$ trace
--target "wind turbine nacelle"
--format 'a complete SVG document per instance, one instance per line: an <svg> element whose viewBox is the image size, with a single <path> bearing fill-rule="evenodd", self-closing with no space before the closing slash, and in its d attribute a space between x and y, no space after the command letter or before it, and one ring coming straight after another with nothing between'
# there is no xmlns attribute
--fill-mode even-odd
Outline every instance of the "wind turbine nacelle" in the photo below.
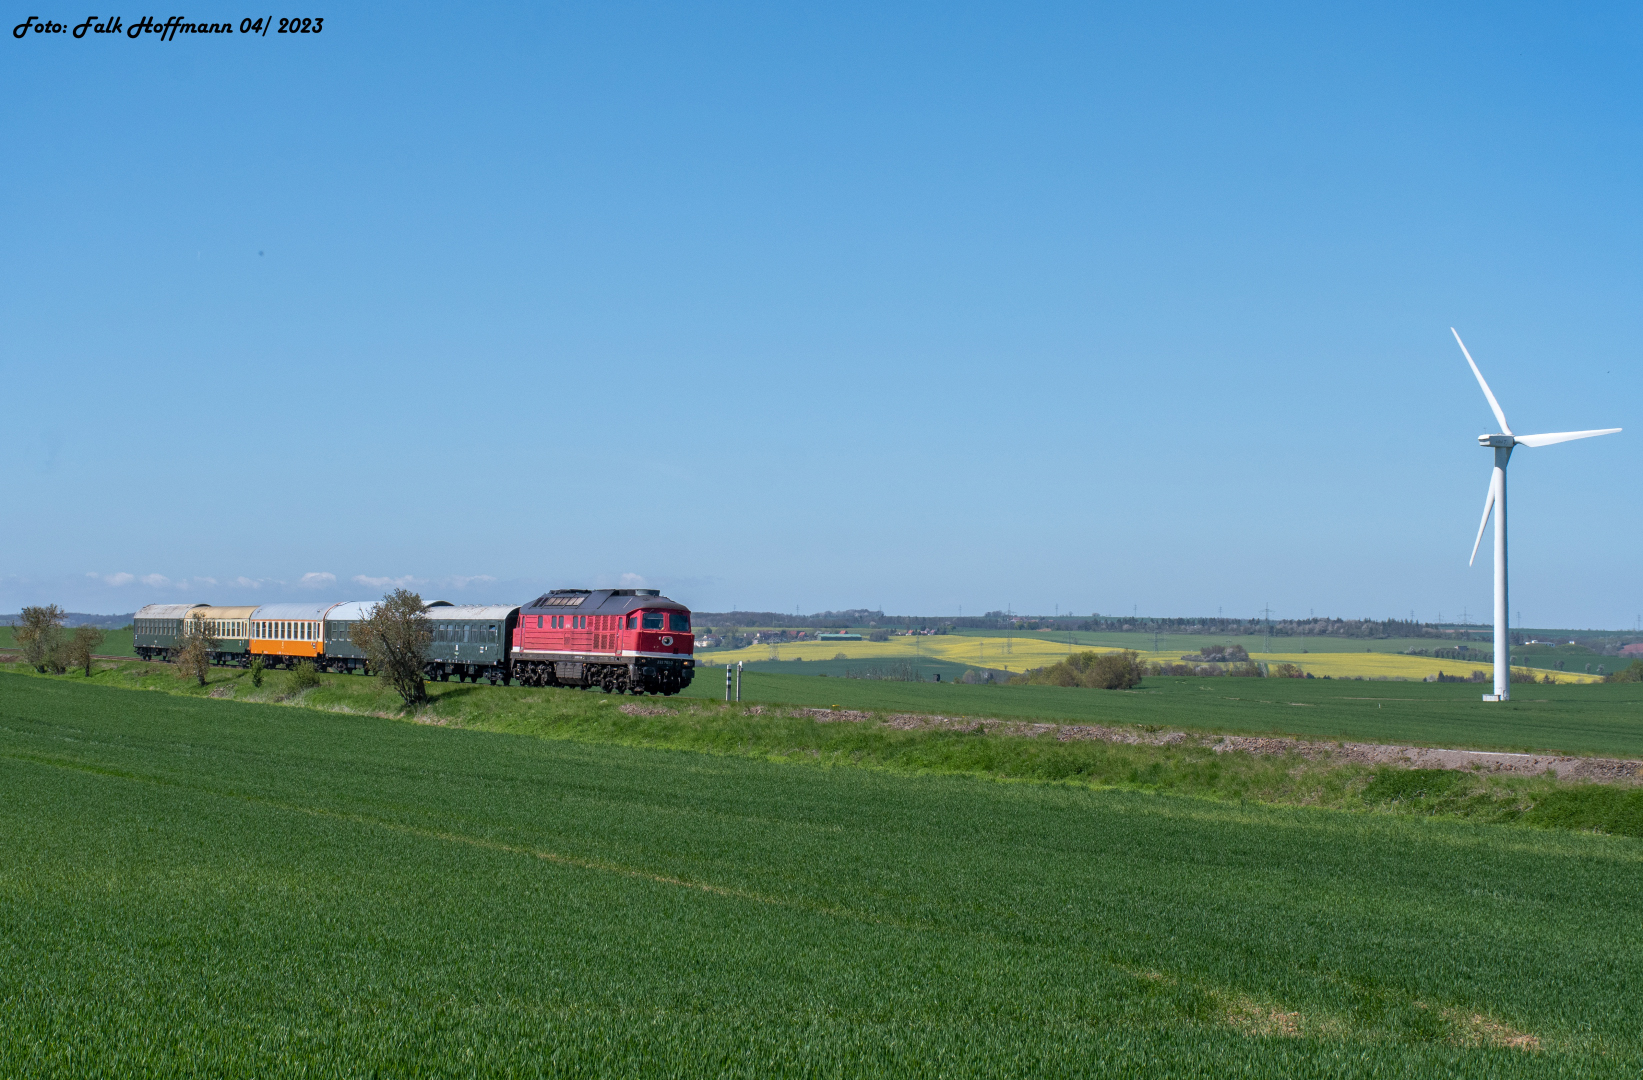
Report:
<svg viewBox="0 0 1643 1080"><path fill-rule="evenodd" d="M1514 436L1507 434L1497 434L1493 435L1480 435L1478 439L1481 446L1501 448L1509 448L1515 446L1517 441Z"/></svg>

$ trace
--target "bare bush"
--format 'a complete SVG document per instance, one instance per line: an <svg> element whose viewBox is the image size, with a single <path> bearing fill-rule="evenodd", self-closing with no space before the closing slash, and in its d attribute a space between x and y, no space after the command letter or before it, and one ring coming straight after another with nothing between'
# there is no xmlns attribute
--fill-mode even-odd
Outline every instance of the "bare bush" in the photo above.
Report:
<svg viewBox="0 0 1643 1080"><path fill-rule="evenodd" d="M183 632L173 650L173 660L177 667L177 675L182 678L195 678L200 686L205 686L212 656L218 647L218 639L210 634L208 620L192 618L185 621Z"/></svg>
<svg viewBox="0 0 1643 1080"><path fill-rule="evenodd" d="M55 604L43 606L27 606L22 608L21 615L22 622L14 630L14 637L21 648L23 661L41 672L52 671L60 674L64 669L61 635L65 613Z"/></svg>
<svg viewBox="0 0 1643 1080"><path fill-rule="evenodd" d="M367 654L371 670L389 682L408 708L428 701L424 675L431 632L421 596L404 589L397 589L387 594L368 617L355 623L351 631L351 638L355 645Z"/></svg>
<svg viewBox="0 0 1643 1080"><path fill-rule="evenodd" d="M104 643L104 633L99 629L88 625L77 628L67 644L66 659L69 666L83 669L84 675L89 678L92 674L94 650Z"/></svg>

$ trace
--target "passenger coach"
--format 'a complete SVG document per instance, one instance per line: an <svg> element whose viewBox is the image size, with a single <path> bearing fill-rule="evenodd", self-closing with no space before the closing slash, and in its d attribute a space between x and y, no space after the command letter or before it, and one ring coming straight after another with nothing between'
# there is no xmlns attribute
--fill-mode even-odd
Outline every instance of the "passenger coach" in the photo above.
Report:
<svg viewBox="0 0 1643 1080"><path fill-rule="evenodd" d="M290 666L308 659L320 667L325 653L325 622L327 613L339 605L333 604L284 604L261 605L251 613L249 651L252 656L261 656L269 666Z"/></svg>
<svg viewBox="0 0 1643 1080"><path fill-rule="evenodd" d="M565 589L551 591L521 608L513 642L512 676L527 685L597 687L609 692L676 694L691 682L694 674L693 643L689 609L660 595L657 590L589 590Z"/></svg>
<svg viewBox="0 0 1643 1080"><path fill-rule="evenodd" d="M145 606L135 614L133 624L135 654L143 660L169 660L184 630L184 621L193 611L206 608L205 604L160 604Z"/></svg>
<svg viewBox="0 0 1643 1080"><path fill-rule="evenodd" d="M427 678L447 681L454 675L461 681L489 680L493 685L507 680L512 633L519 610L517 606L457 605L438 600L424 608L430 637L424 673ZM374 613L378 602L346 602L333 607L326 615L324 669L349 673L368 672L368 657L354 640L354 626Z"/></svg>
<svg viewBox="0 0 1643 1080"><path fill-rule="evenodd" d="M209 662L216 665L246 667L250 664L249 633L251 616L258 609L253 606L221 607L195 606L188 615L185 622L190 626L198 623L215 642Z"/></svg>

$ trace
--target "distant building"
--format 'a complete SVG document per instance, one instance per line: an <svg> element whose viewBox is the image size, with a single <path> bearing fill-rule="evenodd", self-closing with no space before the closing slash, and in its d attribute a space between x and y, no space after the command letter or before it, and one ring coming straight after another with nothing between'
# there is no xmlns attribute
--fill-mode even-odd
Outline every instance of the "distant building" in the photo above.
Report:
<svg viewBox="0 0 1643 1080"><path fill-rule="evenodd" d="M1620 650L1621 657L1643 657L1643 643L1636 643L1624 646Z"/></svg>

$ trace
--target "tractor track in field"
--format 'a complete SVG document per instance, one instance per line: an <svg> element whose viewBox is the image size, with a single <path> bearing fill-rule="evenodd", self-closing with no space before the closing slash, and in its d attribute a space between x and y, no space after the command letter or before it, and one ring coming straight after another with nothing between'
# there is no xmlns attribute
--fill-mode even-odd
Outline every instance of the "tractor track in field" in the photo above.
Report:
<svg viewBox="0 0 1643 1080"><path fill-rule="evenodd" d="M1312 760L1417 768L1435 768L1526 775L1554 774L1560 779L1643 784L1643 761L1583 756L1471 750L1269 736L1196 734L1182 731L1151 731L1102 725L1042 723L907 713L879 716L861 711L811 708L790 710L788 715L803 716L822 722L863 722L878 719L887 727L903 730L944 730L964 733L1053 738L1059 741L1096 741L1137 745L1177 745L1206 747L1217 753L1245 753L1269 756L1297 755Z"/></svg>

